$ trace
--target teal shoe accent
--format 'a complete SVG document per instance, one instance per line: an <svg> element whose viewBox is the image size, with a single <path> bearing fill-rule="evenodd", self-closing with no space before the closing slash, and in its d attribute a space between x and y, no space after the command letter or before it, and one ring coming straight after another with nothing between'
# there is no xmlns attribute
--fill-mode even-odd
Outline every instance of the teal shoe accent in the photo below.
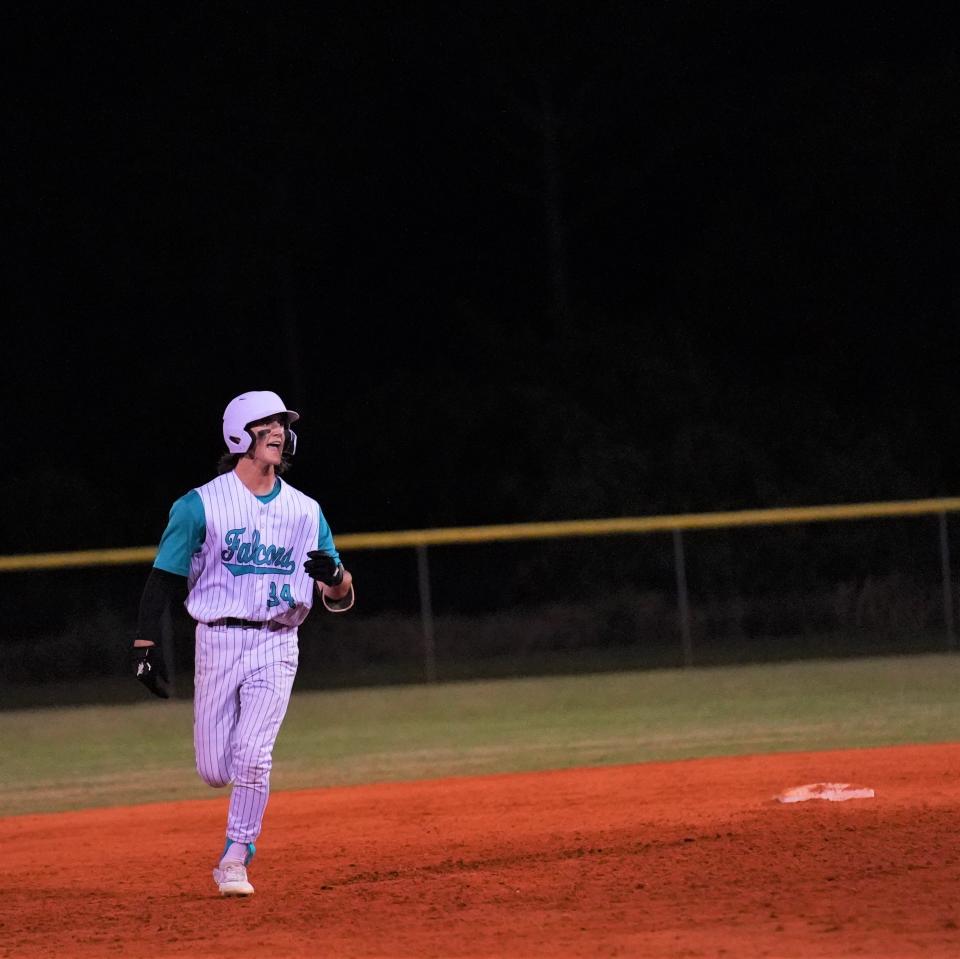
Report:
<svg viewBox="0 0 960 959"><path fill-rule="evenodd" d="M244 844L247 851L243 862L244 866L249 865L255 855L256 849L254 843L251 842ZM220 859L221 862L232 844L238 842L227 837L225 845L222 853Z"/></svg>

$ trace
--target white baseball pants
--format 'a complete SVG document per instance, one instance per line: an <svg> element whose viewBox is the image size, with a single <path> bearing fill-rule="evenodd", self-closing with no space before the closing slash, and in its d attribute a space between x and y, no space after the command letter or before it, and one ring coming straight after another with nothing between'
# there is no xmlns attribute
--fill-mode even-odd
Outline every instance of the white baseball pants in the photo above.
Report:
<svg viewBox="0 0 960 959"><path fill-rule="evenodd" d="M245 844L258 839L268 798L273 748L287 709L298 664L297 627L247 628L196 624L194 716L194 740L197 768L202 779L214 788L232 784L226 834L232 840Z"/></svg>

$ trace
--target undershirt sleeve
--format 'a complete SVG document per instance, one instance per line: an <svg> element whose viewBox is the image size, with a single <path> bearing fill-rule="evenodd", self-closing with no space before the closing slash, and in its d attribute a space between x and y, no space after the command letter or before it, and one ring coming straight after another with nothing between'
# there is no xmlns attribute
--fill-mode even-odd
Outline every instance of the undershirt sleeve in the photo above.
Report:
<svg viewBox="0 0 960 959"><path fill-rule="evenodd" d="M162 638L161 629L164 614L174 601L184 601L187 591L187 581L185 577L173 574L154 567L150 572L141 597L136 638L150 641L159 646Z"/></svg>

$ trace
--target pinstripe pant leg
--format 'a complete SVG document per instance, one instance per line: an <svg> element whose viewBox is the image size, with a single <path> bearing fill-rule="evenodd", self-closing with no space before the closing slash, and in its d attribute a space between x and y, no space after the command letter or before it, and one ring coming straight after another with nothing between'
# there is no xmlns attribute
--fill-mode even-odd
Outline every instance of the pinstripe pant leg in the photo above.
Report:
<svg viewBox="0 0 960 959"><path fill-rule="evenodd" d="M246 641L254 640L245 652L244 679L240 688L240 713L234 736L233 761L233 785L228 813L227 834L233 840L245 843L254 842L259 835L269 795L269 785L273 748L288 706L298 662L297 632L293 629L286 631L247 631Z"/></svg>
<svg viewBox="0 0 960 959"><path fill-rule="evenodd" d="M242 675L242 640L238 631L198 624L196 635L194 713L194 740L197 770L203 780L214 788L226 785L233 779L233 740L240 707L239 689Z"/></svg>

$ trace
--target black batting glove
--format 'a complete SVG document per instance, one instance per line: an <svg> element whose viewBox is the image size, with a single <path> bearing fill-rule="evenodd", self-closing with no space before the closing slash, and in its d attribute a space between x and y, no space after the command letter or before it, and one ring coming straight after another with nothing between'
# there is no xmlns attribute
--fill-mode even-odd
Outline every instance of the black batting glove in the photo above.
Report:
<svg viewBox="0 0 960 959"><path fill-rule="evenodd" d="M304 564L304 570L312 579L317 580L327 586L337 586L342 583L344 570L342 564L335 561L332 556L319 550L312 550L307 553L309 558Z"/></svg>
<svg viewBox="0 0 960 959"><path fill-rule="evenodd" d="M170 698L170 685L160 646L149 646L131 647L131 664L133 668L135 677L153 694L164 699Z"/></svg>

